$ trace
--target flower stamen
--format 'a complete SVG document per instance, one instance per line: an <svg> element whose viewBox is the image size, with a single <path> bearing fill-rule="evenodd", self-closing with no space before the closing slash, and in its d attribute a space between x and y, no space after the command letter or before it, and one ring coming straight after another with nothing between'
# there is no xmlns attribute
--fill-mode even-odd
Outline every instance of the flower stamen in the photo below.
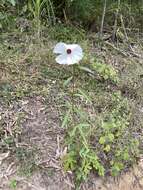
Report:
<svg viewBox="0 0 143 190"><path fill-rule="evenodd" d="M67 54L71 54L72 50L71 52L71 49L67 49Z"/></svg>

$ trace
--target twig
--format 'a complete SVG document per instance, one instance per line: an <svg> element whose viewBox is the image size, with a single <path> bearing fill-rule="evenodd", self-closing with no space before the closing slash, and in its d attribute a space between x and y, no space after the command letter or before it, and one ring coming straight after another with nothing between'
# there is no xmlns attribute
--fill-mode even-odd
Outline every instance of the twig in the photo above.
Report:
<svg viewBox="0 0 143 190"><path fill-rule="evenodd" d="M128 55L123 52L123 51L116 47L112 44L106 41L105 44L109 46L124 56L127 57Z"/></svg>
<svg viewBox="0 0 143 190"><path fill-rule="evenodd" d="M121 23L124 33L126 41L127 43L129 41L128 37L124 23L122 13L120 16Z"/></svg>
<svg viewBox="0 0 143 190"><path fill-rule="evenodd" d="M131 54L135 57L142 59L143 59L143 56L139 55L140 54L135 53L131 45L129 45L130 50L131 50L130 54Z"/></svg>
<svg viewBox="0 0 143 190"><path fill-rule="evenodd" d="M63 10L64 18L66 23L68 24L69 22L64 8Z"/></svg>
<svg viewBox="0 0 143 190"><path fill-rule="evenodd" d="M10 154L10 152L5 153L1 154L0 155L0 166L2 163L2 161L6 159Z"/></svg>

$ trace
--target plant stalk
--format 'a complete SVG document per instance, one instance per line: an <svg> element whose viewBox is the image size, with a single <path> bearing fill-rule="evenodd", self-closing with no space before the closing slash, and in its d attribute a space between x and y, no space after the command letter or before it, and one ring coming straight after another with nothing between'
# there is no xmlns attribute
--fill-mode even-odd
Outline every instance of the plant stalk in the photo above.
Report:
<svg viewBox="0 0 143 190"><path fill-rule="evenodd" d="M75 117L74 113L75 109L74 111L75 108L74 103L74 99L75 85L75 69L73 64L72 67L72 74L73 78L72 83L72 118L74 126L75 126Z"/></svg>

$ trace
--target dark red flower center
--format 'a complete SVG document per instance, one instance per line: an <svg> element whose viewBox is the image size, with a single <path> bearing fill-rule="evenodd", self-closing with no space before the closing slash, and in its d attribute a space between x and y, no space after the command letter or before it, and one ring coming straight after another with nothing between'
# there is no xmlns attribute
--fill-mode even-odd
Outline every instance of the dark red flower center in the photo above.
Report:
<svg viewBox="0 0 143 190"><path fill-rule="evenodd" d="M67 49L67 54L71 54L72 50L71 52L71 49Z"/></svg>

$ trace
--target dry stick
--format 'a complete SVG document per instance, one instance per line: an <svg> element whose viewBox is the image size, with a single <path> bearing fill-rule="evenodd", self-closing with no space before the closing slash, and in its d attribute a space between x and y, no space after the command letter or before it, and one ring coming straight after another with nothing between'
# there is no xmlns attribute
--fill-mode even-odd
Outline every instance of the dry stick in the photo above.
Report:
<svg viewBox="0 0 143 190"><path fill-rule="evenodd" d="M122 13L120 16L121 23L124 33L126 41L126 42L130 41L128 39L128 37L124 23Z"/></svg>
<svg viewBox="0 0 143 190"><path fill-rule="evenodd" d="M122 50L116 47L112 44L108 42L104 42L104 44L113 49L122 55L122 56L127 57L129 58L131 62L135 63L132 58L133 57L129 57L129 54L126 53ZM132 52L131 53L132 55L138 58L141 58L142 60L143 56L142 58L141 56L136 54Z"/></svg>
<svg viewBox="0 0 143 190"><path fill-rule="evenodd" d="M103 28L105 17L107 4L107 0L105 0L104 3L103 11L102 16L101 25L100 29L99 38L102 39L103 32Z"/></svg>
<svg viewBox="0 0 143 190"><path fill-rule="evenodd" d="M70 23L68 21L68 19L64 8L63 11L65 22L66 24Z"/></svg>
<svg viewBox="0 0 143 190"><path fill-rule="evenodd" d="M116 40L115 39L116 34L117 30L118 20L119 11L120 7L120 0L118 0L118 5L115 16L114 27L112 37L112 41Z"/></svg>
<svg viewBox="0 0 143 190"><path fill-rule="evenodd" d="M128 57L128 54L125 53L120 49L116 47L112 44L108 42L104 42L106 45L112 48L117 51L117 52L121 54L125 57Z"/></svg>

